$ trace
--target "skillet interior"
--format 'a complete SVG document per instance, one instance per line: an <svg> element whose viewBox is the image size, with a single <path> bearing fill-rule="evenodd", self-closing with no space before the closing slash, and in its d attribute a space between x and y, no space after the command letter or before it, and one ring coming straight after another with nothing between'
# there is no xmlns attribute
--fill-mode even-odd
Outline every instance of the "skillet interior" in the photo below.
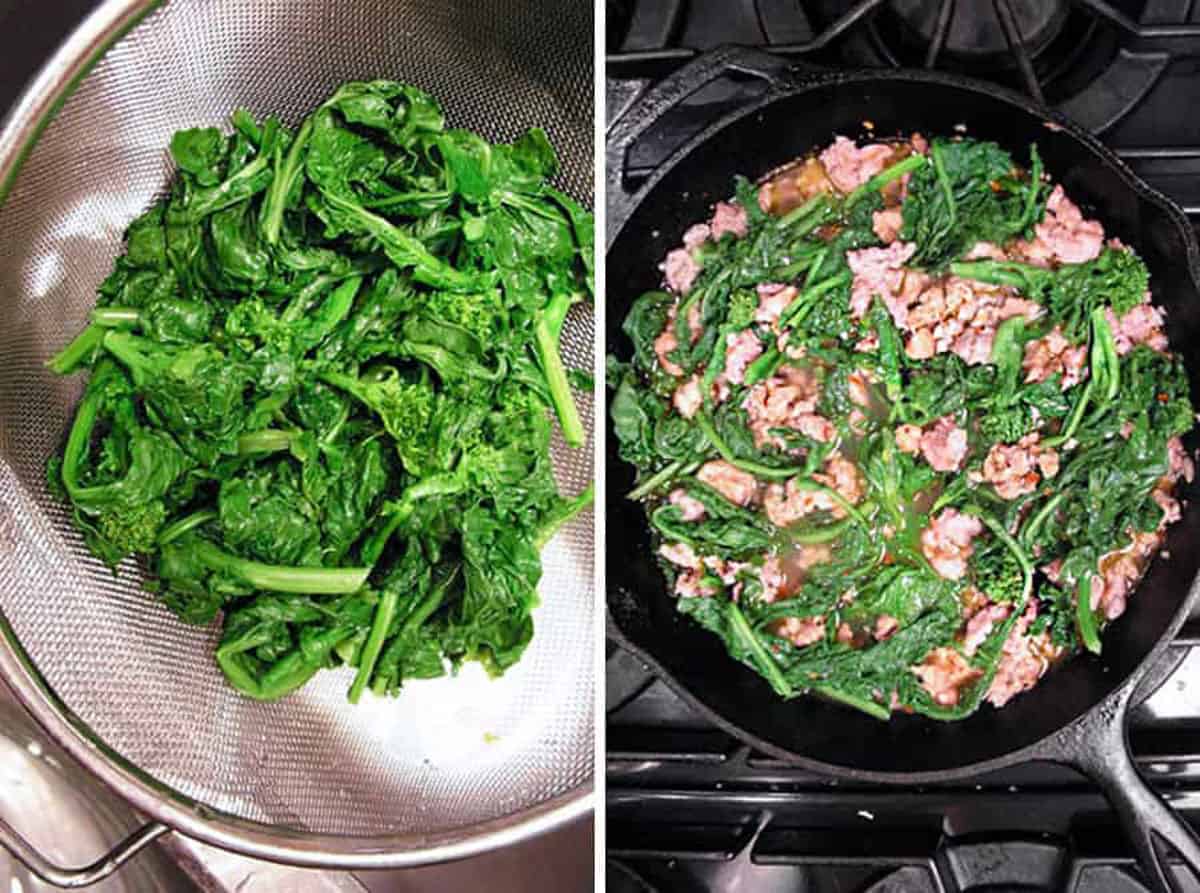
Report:
<svg viewBox="0 0 1200 893"><path fill-rule="evenodd" d="M1193 270L1195 248L1185 218L1090 139L1046 124L1044 116L1013 95L997 95L993 89L926 75L887 77L871 75L773 89L766 99L719 122L659 172L614 239L607 255L607 350L626 359L631 349L619 327L634 297L659 284L658 264L687 226L708 216L712 203L729 195L734 174L756 177L831 140L834 135L862 136L862 121L871 121L879 138L918 130L928 136L950 133L963 123L973 137L994 140L1027 162L1027 146L1036 140L1049 172L1086 211L1141 254L1150 268L1155 302L1168 310L1168 332L1173 349L1184 354L1194 394L1200 397L1200 307ZM673 684L732 731L768 752L851 774L906 776L973 771L1034 755L1029 749L1099 703L1142 665L1161 638L1172 632L1200 563L1200 507L1192 501L1167 538L1170 560L1157 559L1131 600L1128 612L1105 633L1102 657L1074 659L1000 711L986 707L968 719L951 725L903 715L884 723L838 705L807 697L784 703L758 675L729 658L718 639L677 614L651 553L648 529L640 507L622 498L632 485L633 469L619 460L610 423L608 437L608 580L610 617L622 635L657 663Z"/></svg>

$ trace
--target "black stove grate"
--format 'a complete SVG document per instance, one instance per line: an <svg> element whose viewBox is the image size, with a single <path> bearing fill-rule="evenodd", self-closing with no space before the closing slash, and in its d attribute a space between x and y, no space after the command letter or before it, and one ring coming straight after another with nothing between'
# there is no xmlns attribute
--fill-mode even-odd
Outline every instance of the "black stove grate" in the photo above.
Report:
<svg viewBox="0 0 1200 893"><path fill-rule="evenodd" d="M1059 890L1106 893L1143 890L1127 843L1098 790L1083 776L1060 766L1033 763L961 783L905 789L841 782L802 771L751 750L692 711L632 656L611 645L607 667L609 890L627 891L908 891ZM927 66L983 77L1038 96L1100 135L1139 175L1179 203L1200 226L1200 116L1185 110L1200 108L1200 6L1190 0L858 0L610 0L607 68L610 121L652 84L713 47L734 42L766 49L800 64L826 68ZM1200 826L1200 619L1194 616L1138 693L1142 700L1131 719L1130 742L1143 773L1194 823ZM708 85L665 115L627 154L625 174L636 181L729 106L755 98L762 84L732 75ZM1180 889L1200 891L1180 868Z"/></svg>

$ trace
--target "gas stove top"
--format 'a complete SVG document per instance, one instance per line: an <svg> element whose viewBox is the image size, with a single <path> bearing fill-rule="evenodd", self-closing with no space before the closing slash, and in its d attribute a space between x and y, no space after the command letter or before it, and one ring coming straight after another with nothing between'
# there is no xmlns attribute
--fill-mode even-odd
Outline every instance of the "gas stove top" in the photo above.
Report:
<svg viewBox="0 0 1200 893"><path fill-rule="evenodd" d="M1128 845L1098 788L1071 769L1034 763L964 782L913 789L844 783L797 769L749 749L692 711L634 657L610 644L607 665L609 890L744 890L858 893L892 891L1060 890L1105 893L1144 890ZM607 99L610 124L648 89L709 49L728 44L750 45L816 69L931 67L990 80L1037 97L1094 131L1149 183L1174 199L1200 228L1200 116L1188 111L1200 107L1200 7L1189 0L924 0L609 0ZM1143 774L1200 827L1200 616L1194 616L1143 685L1129 726L1130 743ZM627 153L624 175L635 183L724 110L761 92L762 81L730 74L711 82L668 111ZM1181 867L1180 890L1200 890Z"/></svg>

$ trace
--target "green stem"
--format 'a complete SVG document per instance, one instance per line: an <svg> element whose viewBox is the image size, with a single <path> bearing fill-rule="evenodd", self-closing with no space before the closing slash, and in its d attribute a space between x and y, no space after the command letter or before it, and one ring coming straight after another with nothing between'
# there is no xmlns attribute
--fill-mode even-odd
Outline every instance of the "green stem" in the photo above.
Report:
<svg viewBox="0 0 1200 893"><path fill-rule="evenodd" d="M407 616L397 633L387 645L381 659L385 666L394 666L398 661L400 652L408 645L411 637L443 603L447 592L459 575L459 566L455 565L451 571L435 581L430 590L421 601ZM377 677L372 684L372 690L380 695L389 689L384 680Z"/></svg>
<svg viewBox="0 0 1200 893"><path fill-rule="evenodd" d="M1021 265L1014 262L999 262L992 260L952 262L949 267L951 273L961 278L984 282L991 284L1024 289L1027 284L1027 278L1021 270Z"/></svg>
<svg viewBox="0 0 1200 893"><path fill-rule="evenodd" d="M811 685L811 690L828 699L856 708L875 718L886 721L890 719L891 713L889 709L876 701L843 691L828 685L820 684Z"/></svg>
<svg viewBox="0 0 1200 893"><path fill-rule="evenodd" d="M62 484L74 500L83 489L78 482L77 470L87 453L90 445L92 432L99 414L101 399L99 392L90 390L86 393L77 410L65 445L61 469ZM100 367L93 377L105 374L106 370ZM110 359L103 362L110 365Z"/></svg>
<svg viewBox="0 0 1200 893"><path fill-rule="evenodd" d="M1057 492L1047 502L1034 513L1026 523L1020 534L1020 540L1023 546L1030 547L1046 521L1055 510L1065 496L1065 492Z"/></svg>
<svg viewBox="0 0 1200 893"><path fill-rule="evenodd" d="M787 228L805 218L811 213L819 211L823 208L827 211L830 205L830 200L828 195L824 193L818 193L799 206L788 212L779 218L779 226Z"/></svg>
<svg viewBox="0 0 1200 893"><path fill-rule="evenodd" d="M750 653L758 669L777 693L786 698L793 694L793 690L774 659L750 626L735 602L729 600L726 604L731 631Z"/></svg>
<svg viewBox="0 0 1200 893"><path fill-rule="evenodd" d="M843 534L850 524L850 519L849 518L821 527L795 531L785 528L785 534L788 541L801 545L811 545L827 543L835 540Z"/></svg>
<svg viewBox="0 0 1200 893"><path fill-rule="evenodd" d="M1091 312L1093 339L1090 359L1091 363L1092 378L1103 391L1099 396L1105 402L1112 401L1117 395L1120 385L1120 365L1113 335L1105 315L1105 307L1098 307Z"/></svg>
<svg viewBox="0 0 1200 893"><path fill-rule="evenodd" d="M395 590L388 588L382 593L374 615L369 635L360 655L356 674L348 694L348 701L353 704L357 704L373 673L375 666L383 647L385 638L394 618L399 596Z"/></svg>
<svg viewBox="0 0 1200 893"><path fill-rule="evenodd" d="M845 210L849 210L859 201L867 195L880 189L907 173L913 172L928 162L928 158L920 154L913 154L883 170L869 179L850 193L845 202Z"/></svg>
<svg viewBox="0 0 1200 893"><path fill-rule="evenodd" d="M812 285L817 273L821 268L828 253L829 249L825 247L818 252L813 262L807 271L803 285L803 289L807 290Z"/></svg>
<svg viewBox="0 0 1200 893"><path fill-rule="evenodd" d="M1053 447L1065 443L1073 437L1082 420L1084 412L1090 400L1091 393L1093 389L1093 379L1089 379L1081 391L1068 419L1066 427L1058 434L1043 441L1044 446Z"/></svg>
<svg viewBox="0 0 1200 893"><path fill-rule="evenodd" d="M452 495L462 491L466 485L464 478L455 472L448 472L429 476L419 481L407 488L398 500L387 507L388 516L386 522L367 539L360 550L360 559L369 565L375 565L391 537L400 526L410 518L418 502L428 497L447 495Z"/></svg>
<svg viewBox="0 0 1200 893"><path fill-rule="evenodd" d="M797 473L798 468L790 468L782 469L738 458L715 430L706 414L702 411L698 413L695 420L697 425L721 457L731 465L755 475L768 478L779 479L790 477Z"/></svg>
<svg viewBox="0 0 1200 893"><path fill-rule="evenodd" d="M135 308L129 307L110 306L95 308L91 314L91 323L107 328L130 328L139 326L141 321L141 312Z"/></svg>
<svg viewBox="0 0 1200 893"><path fill-rule="evenodd" d="M209 522L217 519L219 515L217 511L209 509L203 509L182 517L165 526L159 534L157 540L159 546L165 545L176 540L185 534Z"/></svg>
<svg viewBox="0 0 1200 893"><path fill-rule="evenodd" d="M1043 162L1035 144L1031 144L1030 148L1031 160L1031 166L1029 174L1030 180L1030 187L1026 195L1026 202L1022 217L1024 225L1021 229L1026 229L1034 224L1037 204L1037 198L1043 170Z"/></svg>
<svg viewBox="0 0 1200 893"><path fill-rule="evenodd" d="M276 700L298 689L308 682L323 665L328 655L339 643L355 634L355 627L339 626L322 632L305 643L305 650L294 650L272 665L262 677L258 685L257 699L268 701Z"/></svg>
<svg viewBox="0 0 1200 893"><path fill-rule="evenodd" d="M852 275L847 271L824 280L817 284L807 288L787 307L781 315L779 324L781 328L788 328L803 321L809 310L815 305L817 298L837 287L849 283Z"/></svg>
<svg viewBox="0 0 1200 893"><path fill-rule="evenodd" d="M759 382L771 376L783 362L785 357L775 344L771 344L766 350L747 367L744 381L745 387L752 387Z"/></svg>
<svg viewBox="0 0 1200 893"><path fill-rule="evenodd" d="M275 161L275 174L263 200L262 209L262 231L266 242L270 245L275 245L279 240L286 200L303 170L301 155L306 147L314 122L311 116L304 121L288 149L287 155L281 157L277 151Z"/></svg>
<svg viewBox="0 0 1200 893"><path fill-rule="evenodd" d="M571 499L561 500L542 518L533 535L533 545L540 552L558 531L592 503L594 499L594 484L590 483L583 491Z"/></svg>
<svg viewBox="0 0 1200 893"><path fill-rule="evenodd" d="M586 432L573 397L559 349L557 329L561 331L561 318L557 320L548 312L539 318L534 330L536 352L550 391L551 399L559 420L564 439L568 445L578 448L585 444Z"/></svg>
<svg viewBox="0 0 1200 893"><path fill-rule="evenodd" d="M683 474L690 473L682 460L675 460L646 479L625 495L628 500L638 500L653 492L666 483ZM698 462L691 466L693 470L698 466Z"/></svg>
<svg viewBox="0 0 1200 893"><path fill-rule="evenodd" d="M102 326L93 323L87 327L64 348L45 363L55 373L64 375L70 373L93 357L101 347L106 329Z"/></svg>
<svg viewBox="0 0 1200 893"><path fill-rule="evenodd" d="M1101 644L1096 616L1091 606L1091 574L1086 574L1078 583L1076 613L1077 626L1081 641L1090 653L1101 654Z"/></svg>
<svg viewBox="0 0 1200 893"><path fill-rule="evenodd" d="M262 430L246 433L239 436L237 442L237 447L239 455L245 455L253 453L268 453L288 449L299 432L275 429L262 429Z"/></svg>
<svg viewBox="0 0 1200 893"><path fill-rule="evenodd" d="M930 148L930 153L940 187L946 202L948 215L950 219L950 225L952 228L957 219L957 208L954 200L952 187L947 173L945 169L940 147L935 141Z"/></svg>
<svg viewBox="0 0 1200 893"><path fill-rule="evenodd" d="M195 557L210 570L232 574L255 588L276 592L321 595L336 595L356 592L364 585L370 572L371 567L328 568L318 567L297 567L272 565L241 558L223 551L206 540L198 539L194 545Z"/></svg>

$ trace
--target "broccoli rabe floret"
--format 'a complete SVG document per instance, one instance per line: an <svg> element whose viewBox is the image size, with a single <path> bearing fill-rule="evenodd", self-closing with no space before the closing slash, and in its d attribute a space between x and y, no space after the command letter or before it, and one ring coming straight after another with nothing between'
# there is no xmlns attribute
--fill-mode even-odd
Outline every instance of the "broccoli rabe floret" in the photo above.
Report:
<svg viewBox="0 0 1200 893"><path fill-rule="evenodd" d="M972 561L972 569L975 586L991 600L1000 603L1018 602L1022 596L1024 585L1024 578L1021 566L1012 552L1001 543L997 542L977 552Z"/></svg>
<svg viewBox="0 0 1200 893"><path fill-rule="evenodd" d="M1035 426L1034 418L1027 405L1017 404L993 410L980 418L979 429L982 436L989 442L1012 443L1032 431Z"/></svg>

